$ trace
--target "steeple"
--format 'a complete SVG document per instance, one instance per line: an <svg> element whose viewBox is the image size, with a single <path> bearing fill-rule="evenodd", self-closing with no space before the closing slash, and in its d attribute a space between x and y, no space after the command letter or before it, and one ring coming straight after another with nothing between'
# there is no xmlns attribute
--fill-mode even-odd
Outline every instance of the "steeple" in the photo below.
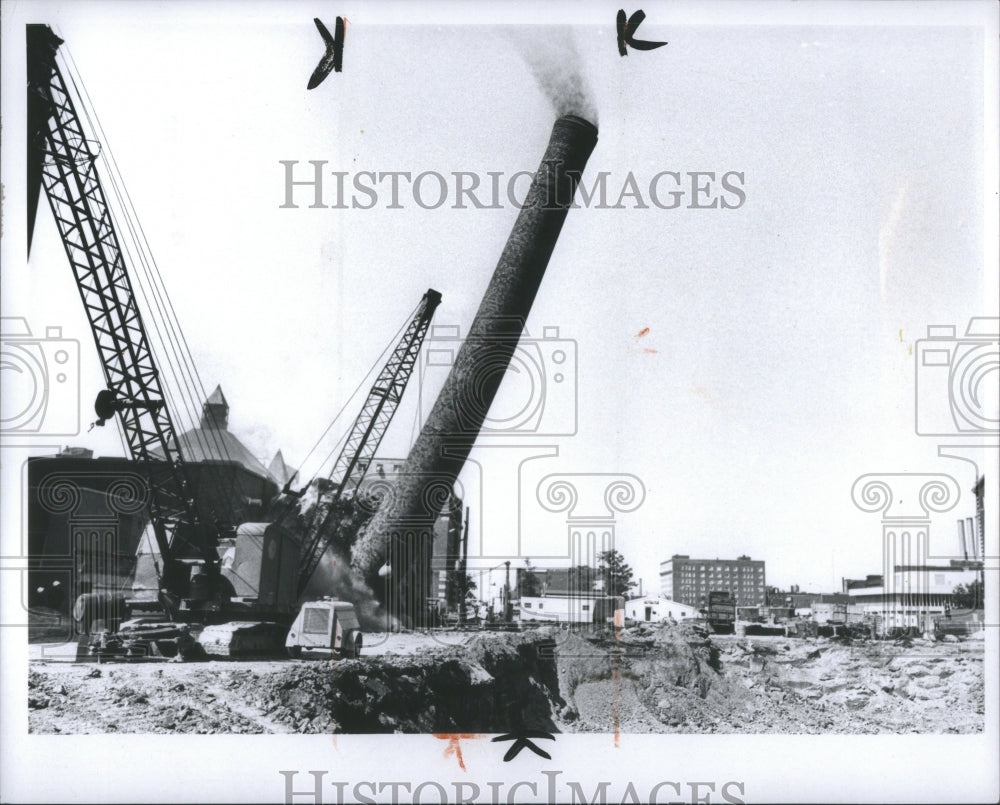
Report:
<svg viewBox="0 0 1000 805"><path fill-rule="evenodd" d="M229 406L221 389L221 385L217 385L217 387L204 403L201 424L201 429L208 429L227 430Z"/></svg>
<svg viewBox="0 0 1000 805"><path fill-rule="evenodd" d="M294 473L294 470L285 463L281 450L279 449L273 458L267 469L276 480L281 487L288 482Z"/></svg>

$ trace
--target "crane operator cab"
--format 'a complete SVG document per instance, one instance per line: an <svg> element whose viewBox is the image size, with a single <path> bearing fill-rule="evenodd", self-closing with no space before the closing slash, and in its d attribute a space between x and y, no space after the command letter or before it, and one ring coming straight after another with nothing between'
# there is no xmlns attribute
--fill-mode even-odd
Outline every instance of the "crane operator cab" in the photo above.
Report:
<svg viewBox="0 0 1000 805"><path fill-rule="evenodd" d="M360 655L363 639L354 604L330 598L323 599L307 602L303 605L288 633L285 644L289 655L294 658L301 657L304 651L329 652L340 658L355 658Z"/></svg>

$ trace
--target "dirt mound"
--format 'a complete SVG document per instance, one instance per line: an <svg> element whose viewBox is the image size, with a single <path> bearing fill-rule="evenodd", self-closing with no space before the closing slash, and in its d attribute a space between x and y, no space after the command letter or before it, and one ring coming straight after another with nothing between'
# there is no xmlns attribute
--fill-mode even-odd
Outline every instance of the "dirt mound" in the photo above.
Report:
<svg viewBox="0 0 1000 805"><path fill-rule="evenodd" d="M274 720L307 731L363 733L504 732L520 729L556 730L551 713L561 705L549 637L539 634L494 634L474 636L461 647L432 649L420 655L377 657L331 663L295 665L286 672L249 684L244 692L251 705L268 713Z"/></svg>
<svg viewBox="0 0 1000 805"><path fill-rule="evenodd" d="M569 705L560 715L578 731L668 732L685 726L701 732L744 717L751 704L745 686L720 672L718 651L706 635L688 626L665 623L657 626L643 626L625 630L615 639L587 639L575 634L567 637L558 647L560 692Z"/></svg>

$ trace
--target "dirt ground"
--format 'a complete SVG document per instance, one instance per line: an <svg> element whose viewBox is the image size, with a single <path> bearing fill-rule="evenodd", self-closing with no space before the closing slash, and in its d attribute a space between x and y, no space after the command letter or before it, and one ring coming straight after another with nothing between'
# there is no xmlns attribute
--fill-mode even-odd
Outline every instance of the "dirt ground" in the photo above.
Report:
<svg viewBox="0 0 1000 805"><path fill-rule="evenodd" d="M706 636L682 626L637 627L601 637L549 629L512 633L369 634L360 660L306 660L108 663L45 662L37 650L30 664L28 686L29 725L32 733L222 733L497 732L527 728L563 732L686 733L970 733L984 730L983 640L842 643L822 638Z"/></svg>

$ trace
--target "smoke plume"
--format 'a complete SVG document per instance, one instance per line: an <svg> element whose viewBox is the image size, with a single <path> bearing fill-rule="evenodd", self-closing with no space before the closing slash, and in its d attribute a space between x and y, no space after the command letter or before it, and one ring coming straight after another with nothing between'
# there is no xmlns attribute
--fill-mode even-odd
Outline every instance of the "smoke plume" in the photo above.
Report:
<svg viewBox="0 0 1000 805"><path fill-rule="evenodd" d="M325 537L331 540L303 594L304 601L328 596L354 604L363 629L371 632L382 631L395 626L363 575L353 568L347 558L360 530L371 517L376 506L357 501L353 490L346 490L340 499L332 503L334 510L327 527ZM325 479L314 479L297 502L297 511L284 522L301 538L318 526L330 514L332 485Z"/></svg>
<svg viewBox="0 0 1000 805"><path fill-rule="evenodd" d="M574 42L571 29L560 26L517 26L505 30L505 36L523 59L558 116L569 114L577 115L596 125L598 121L597 111L589 85L584 75L583 64Z"/></svg>
<svg viewBox="0 0 1000 805"><path fill-rule="evenodd" d="M380 632L395 629L395 624L391 622L388 614L376 597L372 589L351 566L346 557L330 547L324 554L304 593L305 600L312 600L326 596L353 603L363 630L369 632Z"/></svg>

